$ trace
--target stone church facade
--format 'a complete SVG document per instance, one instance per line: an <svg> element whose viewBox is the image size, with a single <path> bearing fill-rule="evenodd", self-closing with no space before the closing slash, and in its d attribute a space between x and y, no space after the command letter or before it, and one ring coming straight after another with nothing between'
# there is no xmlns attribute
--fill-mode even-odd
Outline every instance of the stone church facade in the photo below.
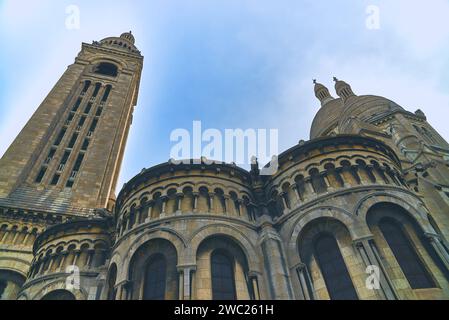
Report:
<svg viewBox="0 0 449 320"><path fill-rule="evenodd" d="M315 82L315 94L322 105L313 122L309 141L303 141L278 156L279 168L272 176L261 175L256 160L249 172L232 164L207 163L203 160L180 164L167 162L141 172L124 185L116 198L114 193L136 102L144 57L136 47L131 32L86 44L0 160L0 298L29 300L76 299L114 299L119 300L142 299L278 299L295 300L356 299L449 299L449 145L432 127L421 110L411 113L387 98L369 95L357 96L346 82L335 79L336 99L325 86Z"/></svg>

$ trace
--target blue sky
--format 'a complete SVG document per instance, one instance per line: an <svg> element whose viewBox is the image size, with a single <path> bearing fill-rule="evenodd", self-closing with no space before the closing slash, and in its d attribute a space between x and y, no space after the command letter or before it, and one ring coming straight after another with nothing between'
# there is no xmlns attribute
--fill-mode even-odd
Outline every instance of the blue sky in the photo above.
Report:
<svg viewBox="0 0 449 320"><path fill-rule="evenodd" d="M423 1L361 0L232 1L211 0L205 1L101 1L47 1L0 0L0 82L0 155L2 154L79 51L81 43L117 35L132 29L138 47L146 57L139 97L129 138L119 186L141 170L168 160L172 144L169 139L171 131L178 128L191 129L193 120L201 120L204 128L256 128L279 128L279 146L281 151L296 144L300 139L308 140L311 121L319 106L313 92L312 79L316 78L333 90L332 76L336 76L350 83L356 94L373 94L386 96L412 112L420 107L427 115L429 121L445 138L449 138L448 114L449 102L449 29L449 0L432 0L432 5ZM80 30L69 30L65 27L66 7L73 4L80 8ZM371 30L366 27L368 5L378 6L380 15L380 30Z"/></svg>

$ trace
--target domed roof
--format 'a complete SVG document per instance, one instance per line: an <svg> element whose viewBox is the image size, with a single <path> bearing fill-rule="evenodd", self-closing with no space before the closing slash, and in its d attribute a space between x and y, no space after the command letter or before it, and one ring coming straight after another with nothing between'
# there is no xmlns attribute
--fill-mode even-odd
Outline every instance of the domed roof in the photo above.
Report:
<svg viewBox="0 0 449 320"><path fill-rule="evenodd" d="M129 52L133 53L140 54L140 52L135 45L135 39L131 32L132 31L124 33L119 37L109 37L101 40L100 43L101 46L120 50L125 52Z"/></svg>
<svg viewBox="0 0 449 320"><path fill-rule="evenodd" d="M384 114L390 113L396 110L404 110L403 108L393 101L388 99L384 97L372 95L365 95L361 96L357 96L350 100L346 103L340 118L340 123L344 122L348 118L352 117L356 117L361 120L368 121L372 120Z"/></svg>
<svg viewBox="0 0 449 320"><path fill-rule="evenodd" d="M135 40L134 36L133 36L131 31L123 33L122 33L120 37L121 38L125 39L132 43L133 44L135 44Z"/></svg>
<svg viewBox="0 0 449 320"><path fill-rule="evenodd" d="M314 118L311 128L310 135L310 139L314 139L319 137L325 132L331 128L337 126L339 118L343 110L343 101L339 98L330 101L323 105L317 113Z"/></svg>
<svg viewBox="0 0 449 320"><path fill-rule="evenodd" d="M370 122L372 120L397 110L405 110L396 103L384 97L372 95L363 95L361 96L353 96L343 104L342 99L336 99L326 104L319 110L314 119L312 124L310 138L312 139L320 137L329 129L338 125L340 134L346 133L343 127L347 120L355 117L361 120Z"/></svg>

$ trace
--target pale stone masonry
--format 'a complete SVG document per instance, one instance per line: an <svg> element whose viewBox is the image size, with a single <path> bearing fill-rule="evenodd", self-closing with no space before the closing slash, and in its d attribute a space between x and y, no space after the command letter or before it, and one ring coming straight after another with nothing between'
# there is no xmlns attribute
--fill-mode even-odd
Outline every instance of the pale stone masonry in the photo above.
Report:
<svg viewBox="0 0 449 320"><path fill-rule="evenodd" d="M247 171L231 164L186 163L177 165L169 162L144 170L126 183L116 199L114 193L139 89L143 58L134 44L132 32L84 45L75 62L66 71L0 161L0 299L93 299L299 299L449 299L449 145L430 125L422 111L409 112L394 102L379 96L357 96L346 82L335 79L336 98L332 97L327 88L315 81L315 94L322 105L312 124L310 141L303 141L278 156L279 169L273 176L261 176L257 162ZM378 272L379 284L368 281L373 268ZM80 287L66 285L79 272Z"/></svg>

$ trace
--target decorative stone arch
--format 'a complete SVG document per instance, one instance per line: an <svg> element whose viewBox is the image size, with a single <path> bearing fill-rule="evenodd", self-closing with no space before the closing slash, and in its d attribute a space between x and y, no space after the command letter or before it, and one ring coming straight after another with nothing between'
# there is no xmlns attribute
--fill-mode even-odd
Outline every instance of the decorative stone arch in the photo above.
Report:
<svg viewBox="0 0 449 320"><path fill-rule="evenodd" d="M130 264L135 253L141 246L152 240L159 239L165 240L171 243L176 250L178 258L178 265L180 262L180 258L183 252L187 246L186 241L183 236L174 230L167 228L159 228L159 229L143 233L143 234L138 236L129 246L126 254L117 266L117 283L128 280ZM120 246L114 250L114 256Z"/></svg>
<svg viewBox="0 0 449 320"><path fill-rule="evenodd" d="M142 192L138 197L138 198L140 202L145 198L147 198L147 202L149 200L151 196L150 192L149 192L145 190L145 191Z"/></svg>
<svg viewBox="0 0 449 320"><path fill-rule="evenodd" d="M330 206L326 206L324 207L314 208L301 214L297 219L292 222L291 229L287 234L288 235L286 250L290 268L300 263L298 241L300 235L306 226L315 221L322 218L327 218L336 220L346 227L351 238L355 240L356 239L361 238L367 235L372 235L366 223L361 224L349 211L341 208Z"/></svg>
<svg viewBox="0 0 449 320"><path fill-rule="evenodd" d="M200 228L193 233L190 239L188 248L183 253L179 260L188 265L196 265L196 258L198 249L204 241L212 237L219 236L223 236L231 238L242 250L246 257L248 266L250 272L261 272L260 267L260 255L255 246L245 233L240 230L236 227L220 223L216 223Z"/></svg>
<svg viewBox="0 0 449 320"><path fill-rule="evenodd" d="M103 62L106 63L111 63L117 66L119 74L121 72L128 67L126 61L109 56L105 55L99 55L101 56L96 55L96 56L91 58L87 58L90 64L94 66L98 65L98 64Z"/></svg>
<svg viewBox="0 0 449 320"><path fill-rule="evenodd" d="M295 183L294 179L290 176L284 176L286 177L282 177L274 186L278 191L282 192L282 187L287 183L291 186L295 184Z"/></svg>
<svg viewBox="0 0 449 320"><path fill-rule="evenodd" d="M65 280L57 280L53 282L44 286L37 294L36 293L32 299L33 300L40 300L46 295L54 291L59 290L65 290L71 293L75 296L76 300L87 300L88 294L86 290L83 288L81 286L79 290L75 289L69 290L66 288L66 284Z"/></svg>
<svg viewBox="0 0 449 320"><path fill-rule="evenodd" d="M436 234L428 219L426 211L424 205L420 200L415 198L414 201L416 203L409 203L402 198L396 195L391 194L384 192L376 192L361 199L357 204L354 209L354 214L358 216L360 220L364 221L366 224L367 215L371 207L379 203L390 203L395 204L404 209L415 222L422 228L425 233ZM410 194L407 198L411 198Z"/></svg>
<svg viewBox="0 0 449 320"><path fill-rule="evenodd" d="M31 266L31 265L30 261L29 261L12 256L3 256L5 257L0 257L0 271L2 270L14 272L18 273L26 279L27 278L27 274Z"/></svg>
<svg viewBox="0 0 449 320"><path fill-rule="evenodd" d="M322 172L322 168L319 162L312 162L314 163L310 163L304 167L304 172L308 175L310 170L315 169L316 169L320 172Z"/></svg>
<svg viewBox="0 0 449 320"><path fill-rule="evenodd" d="M111 256L110 260L108 264L108 270L111 265L115 263L117 266L121 266L122 264L123 259L121 253L117 251L114 251ZM116 269L119 270L119 268Z"/></svg>

